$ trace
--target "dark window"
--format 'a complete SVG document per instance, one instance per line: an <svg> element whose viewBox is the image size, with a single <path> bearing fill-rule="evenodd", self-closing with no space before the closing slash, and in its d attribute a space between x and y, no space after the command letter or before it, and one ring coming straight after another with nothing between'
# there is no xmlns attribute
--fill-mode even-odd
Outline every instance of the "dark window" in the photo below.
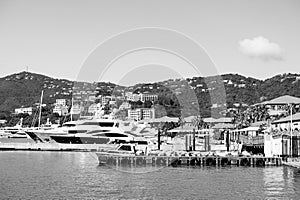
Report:
<svg viewBox="0 0 300 200"><path fill-rule="evenodd" d="M128 146L124 145L120 147L119 150L130 151L131 151L131 146Z"/></svg>
<svg viewBox="0 0 300 200"><path fill-rule="evenodd" d="M114 125L114 123L112 122L103 122L99 123L99 126L104 127L113 127Z"/></svg>
<svg viewBox="0 0 300 200"><path fill-rule="evenodd" d="M106 133L105 135L108 137L128 137L128 136L123 134L117 133Z"/></svg>
<svg viewBox="0 0 300 200"><path fill-rule="evenodd" d="M96 134L93 136L98 136L113 137L128 137L128 136L123 134L117 133L102 133L100 134Z"/></svg>
<svg viewBox="0 0 300 200"><path fill-rule="evenodd" d="M113 127L114 126L114 122L85 122L81 125L92 125L104 127Z"/></svg>
<svg viewBox="0 0 300 200"><path fill-rule="evenodd" d="M110 130L95 130L87 132L87 134L91 134L98 133L108 132ZM103 136L104 136L104 135L103 134Z"/></svg>
<svg viewBox="0 0 300 200"><path fill-rule="evenodd" d="M63 127L75 127L77 125L75 124L63 124Z"/></svg>

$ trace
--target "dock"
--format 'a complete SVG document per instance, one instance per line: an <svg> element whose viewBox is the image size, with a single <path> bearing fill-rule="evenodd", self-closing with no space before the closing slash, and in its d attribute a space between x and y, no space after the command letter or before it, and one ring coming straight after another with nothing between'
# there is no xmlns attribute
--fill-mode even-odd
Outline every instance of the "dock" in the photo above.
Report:
<svg viewBox="0 0 300 200"><path fill-rule="evenodd" d="M283 165L290 167L297 168L299 171L300 169L300 158L287 158L287 159L284 163L283 161Z"/></svg>
<svg viewBox="0 0 300 200"><path fill-rule="evenodd" d="M164 167L171 166L173 167L182 166L228 166L233 165L238 166L253 167L276 166L281 166L283 162L282 163L282 158L278 157L244 157L246 156L239 157L227 156L229 157L209 156L175 156L98 156L99 163L100 165L125 166L138 167L149 166Z"/></svg>

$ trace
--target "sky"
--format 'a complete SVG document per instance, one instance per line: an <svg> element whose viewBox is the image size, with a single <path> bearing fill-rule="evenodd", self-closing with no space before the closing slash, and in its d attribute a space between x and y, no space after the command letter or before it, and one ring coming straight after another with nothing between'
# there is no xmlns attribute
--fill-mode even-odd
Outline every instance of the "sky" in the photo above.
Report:
<svg viewBox="0 0 300 200"><path fill-rule="evenodd" d="M125 85L132 85L139 82L151 82L173 78L181 78L231 73L235 73L260 79L265 79L281 73L300 73L300 58L299 54L300 34L300 1L294 0L193 0L186 1L180 0L154 0L150 1L136 0L85 1L81 0L0 0L0 77L27 70L57 78L63 78L72 80L99 81L108 81Z"/></svg>

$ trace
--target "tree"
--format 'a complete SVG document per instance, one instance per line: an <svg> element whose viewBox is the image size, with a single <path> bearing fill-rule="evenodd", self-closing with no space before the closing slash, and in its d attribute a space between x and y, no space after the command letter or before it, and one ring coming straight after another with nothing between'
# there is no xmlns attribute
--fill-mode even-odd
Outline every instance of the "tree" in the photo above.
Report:
<svg viewBox="0 0 300 200"><path fill-rule="evenodd" d="M147 100L143 103L143 107L146 108L151 108L152 106L152 102L148 100Z"/></svg>
<svg viewBox="0 0 300 200"><path fill-rule="evenodd" d="M192 121L192 125L196 127L197 127L198 130L202 128L205 124L201 116L199 115L197 115Z"/></svg>

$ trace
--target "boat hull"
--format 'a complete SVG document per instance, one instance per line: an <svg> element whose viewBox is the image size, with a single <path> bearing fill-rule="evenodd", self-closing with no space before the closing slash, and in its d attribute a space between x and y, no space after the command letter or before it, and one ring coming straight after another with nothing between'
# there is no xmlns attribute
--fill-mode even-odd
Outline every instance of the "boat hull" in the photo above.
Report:
<svg viewBox="0 0 300 200"><path fill-rule="evenodd" d="M67 136L59 136L51 135L50 138L59 143L70 144L107 144L111 141L110 140L109 138L101 138L85 137Z"/></svg>

